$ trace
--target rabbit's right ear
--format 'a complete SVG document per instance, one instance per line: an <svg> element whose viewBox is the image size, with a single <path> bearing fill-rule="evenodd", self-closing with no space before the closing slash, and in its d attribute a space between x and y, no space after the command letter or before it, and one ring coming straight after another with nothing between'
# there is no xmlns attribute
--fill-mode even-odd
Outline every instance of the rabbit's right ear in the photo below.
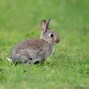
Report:
<svg viewBox="0 0 89 89"><path fill-rule="evenodd" d="M47 32L46 21L47 20L42 20L41 23L41 29L44 31L42 32Z"/></svg>
<svg viewBox="0 0 89 89"><path fill-rule="evenodd" d="M46 20L42 20L41 23L41 27L43 31L43 32L47 32L47 31L49 24L50 19L49 18L46 22Z"/></svg>

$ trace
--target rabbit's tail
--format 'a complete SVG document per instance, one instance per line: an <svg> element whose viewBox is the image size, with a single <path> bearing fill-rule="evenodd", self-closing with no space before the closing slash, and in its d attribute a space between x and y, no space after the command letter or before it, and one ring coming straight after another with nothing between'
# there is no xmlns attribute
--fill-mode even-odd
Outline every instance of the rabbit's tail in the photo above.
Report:
<svg viewBox="0 0 89 89"><path fill-rule="evenodd" d="M11 58L6 57L6 59L10 62L12 62L12 58L10 57Z"/></svg>

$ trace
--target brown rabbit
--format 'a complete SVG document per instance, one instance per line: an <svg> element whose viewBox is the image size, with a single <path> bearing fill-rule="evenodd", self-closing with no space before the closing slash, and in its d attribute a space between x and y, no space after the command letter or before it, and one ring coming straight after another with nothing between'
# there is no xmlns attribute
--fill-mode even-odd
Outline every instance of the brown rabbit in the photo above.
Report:
<svg viewBox="0 0 89 89"><path fill-rule="evenodd" d="M40 37L40 39L37 39L33 40L35 39L30 39L22 42L16 45L13 49L11 54L11 58L7 59L10 61L12 61L24 63L29 63L33 64L41 62L44 62L47 57L50 56L53 51L54 45L58 43L59 43L60 40L59 39L58 35L50 29L49 28L49 23L50 19L46 20L42 20L41 23L41 27L42 31Z"/></svg>

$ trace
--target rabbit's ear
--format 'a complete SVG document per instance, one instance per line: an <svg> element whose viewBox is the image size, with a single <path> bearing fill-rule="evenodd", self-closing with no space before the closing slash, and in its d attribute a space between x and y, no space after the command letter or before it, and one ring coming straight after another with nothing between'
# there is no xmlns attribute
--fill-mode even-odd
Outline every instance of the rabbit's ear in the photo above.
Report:
<svg viewBox="0 0 89 89"><path fill-rule="evenodd" d="M42 20L41 23L41 27L43 31L43 32L47 32L47 31L49 24L50 19L49 18L46 22L46 20Z"/></svg>
<svg viewBox="0 0 89 89"><path fill-rule="evenodd" d="M50 20L49 18L46 22L46 26L48 29Z"/></svg>

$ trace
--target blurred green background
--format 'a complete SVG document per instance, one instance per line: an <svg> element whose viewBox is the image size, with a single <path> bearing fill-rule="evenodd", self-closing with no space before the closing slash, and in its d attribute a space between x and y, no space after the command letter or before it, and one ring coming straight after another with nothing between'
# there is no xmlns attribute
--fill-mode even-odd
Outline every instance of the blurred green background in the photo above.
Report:
<svg viewBox="0 0 89 89"><path fill-rule="evenodd" d="M0 0L0 89L89 89L89 0ZM48 62L47 62L42 65L19 65L15 66L14 64L10 64L5 57L9 57L12 48L19 42L29 38L39 38L41 30L40 27L40 21L43 19L49 19L47 18L51 18L50 28L54 29L52 30L56 32L57 32L60 37L60 43L56 46L54 54L49 58Z"/></svg>

